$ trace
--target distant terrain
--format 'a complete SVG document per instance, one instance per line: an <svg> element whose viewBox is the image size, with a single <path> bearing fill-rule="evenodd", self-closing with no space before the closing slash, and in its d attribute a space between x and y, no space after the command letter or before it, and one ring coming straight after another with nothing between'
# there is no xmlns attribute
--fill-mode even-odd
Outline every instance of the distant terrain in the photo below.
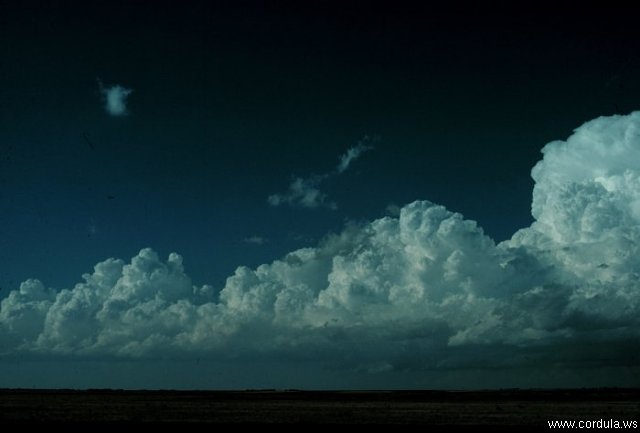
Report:
<svg viewBox="0 0 640 433"><path fill-rule="evenodd" d="M513 426L537 426L547 429L547 420L593 420L597 419L640 420L640 389L524 390L474 391L297 391L259 390L237 391L136 391L114 390L16 390L0 389L0 421L4 424L86 424L123 425L152 423L177 423L193 426L217 423L242 423L411 424L446 426L476 425Z"/></svg>

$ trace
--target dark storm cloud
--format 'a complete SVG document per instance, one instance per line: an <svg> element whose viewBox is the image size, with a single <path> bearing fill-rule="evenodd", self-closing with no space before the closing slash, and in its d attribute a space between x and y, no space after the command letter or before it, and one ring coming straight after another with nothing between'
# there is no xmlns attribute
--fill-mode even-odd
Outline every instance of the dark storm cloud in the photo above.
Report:
<svg viewBox="0 0 640 433"><path fill-rule="evenodd" d="M497 244L474 222L429 201L417 201L400 208L399 215L347 227L342 233L328 237L315 247L296 250L279 260L252 269L241 265L218 292L210 285L195 286L185 272L181 256L173 253L164 261L151 249L142 249L129 263L113 258L100 263L74 287L55 293L37 280L28 280L1 302L0 333L3 354L30 353L134 358L154 356L177 357L204 353L223 360L232 357L271 356L300 360L322 360L371 375L393 371L447 370L459 368L526 368L544 365L577 368L608 366L637 367L637 359L624 355L640 338L640 111L626 116L602 117L583 124L568 140L551 142L543 148L544 158L534 167L533 224L517 232L510 240Z"/></svg>

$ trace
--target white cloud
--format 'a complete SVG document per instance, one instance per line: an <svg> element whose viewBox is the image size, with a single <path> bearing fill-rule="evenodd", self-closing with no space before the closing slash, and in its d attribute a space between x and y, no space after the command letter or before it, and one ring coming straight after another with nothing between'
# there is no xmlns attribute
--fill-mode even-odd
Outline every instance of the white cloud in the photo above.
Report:
<svg viewBox="0 0 640 433"><path fill-rule="evenodd" d="M305 178L296 177L290 184L288 189L285 193L270 195L267 200L271 206L278 206L284 204L312 209L321 207L325 207L331 209L337 209L337 203L328 200L328 196L317 188L327 176L313 176L315 177Z"/></svg>
<svg viewBox="0 0 640 433"><path fill-rule="evenodd" d="M388 215L390 216L397 217L400 215L401 211L401 207L393 203L390 203L390 204L386 206L385 210Z"/></svg>
<svg viewBox="0 0 640 433"><path fill-rule="evenodd" d="M365 152L373 149L373 147L365 144L370 140L366 137L355 146L348 149L346 153L341 156L340 161L337 167L337 172L340 174L347 170L352 162L358 158Z"/></svg>
<svg viewBox="0 0 640 433"><path fill-rule="evenodd" d="M314 246L292 252L281 259L252 269L240 266L219 291L210 286L194 286L183 268L181 256L173 253L163 262L152 249L144 249L127 264L113 258L100 263L73 288L54 293L35 280L28 280L2 301L0 313L0 346L3 353L56 353L79 356L164 357L206 354L218 360L262 356L318 362L369 374L431 370L502 368L638 368L638 359L624 355L640 341L640 112L629 115L596 119L581 126L567 141L550 143L532 173L535 180L533 213L537 221L497 246L476 223L429 201L417 201L401 208L398 217L386 217L358 226L352 225Z"/></svg>
<svg viewBox="0 0 640 433"><path fill-rule="evenodd" d="M366 144L372 140L365 136L356 146L350 148L340 157L338 165L335 171L303 178L304 177L295 177L289 186L287 191L283 193L273 194L267 198L267 202L272 206L276 207L284 204L311 209L320 208L328 208L334 210L338 208L337 203L328 199L328 196L319 189L320 185L327 179L340 175L345 172L353 161L360 157L360 155L366 151L373 149L373 147Z"/></svg>
<svg viewBox="0 0 640 433"><path fill-rule="evenodd" d="M129 114L127 107L127 100L129 96L133 91L120 85L115 85L108 87L104 87L101 81L98 80L99 87L104 99L106 113L116 117L125 116Z"/></svg>

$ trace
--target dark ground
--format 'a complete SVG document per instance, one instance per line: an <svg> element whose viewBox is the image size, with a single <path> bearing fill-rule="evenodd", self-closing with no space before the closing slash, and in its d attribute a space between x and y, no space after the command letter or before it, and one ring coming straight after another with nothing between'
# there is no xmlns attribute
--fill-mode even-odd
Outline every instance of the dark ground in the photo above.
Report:
<svg viewBox="0 0 640 433"><path fill-rule="evenodd" d="M401 424L420 424L436 426L492 425L497 426L527 426L548 429L547 420L595 420L599 419L640 420L640 389L584 389L576 390L433 391L270 391L134 391L112 390L0 390L0 423L5 424L35 425L43 423L76 426L102 425L111 427L175 422L174 426L206 426L213 423L246 423Z"/></svg>

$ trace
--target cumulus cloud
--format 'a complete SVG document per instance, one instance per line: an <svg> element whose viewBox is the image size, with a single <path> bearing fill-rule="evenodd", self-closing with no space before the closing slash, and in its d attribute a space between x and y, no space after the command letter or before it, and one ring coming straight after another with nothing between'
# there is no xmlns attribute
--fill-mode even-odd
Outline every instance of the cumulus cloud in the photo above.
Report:
<svg viewBox="0 0 640 433"><path fill-rule="evenodd" d="M295 250L280 259L254 268L238 267L221 288L193 285L178 254L173 253L164 261L151 249L144 249L128 263L113 258L100 263L75 286L55 293L36 280L27 281L2 301L0 312L0 350L4 353L38 353L83 356L109 355L128 358L209 354L216 359L276 355L283 359L308 360L373 375L393 372L496 368L605 368L638 369L639 359L628 354L640 341L640 111L630 115L598 118L579 127L568 140L549 143L543 150L544 157L531 171L535 181L532 210L536 222L498 245L475 222L430 201L417 201L400 208L397 216L387 216L365 224L349 226L312 247Z"/></svg>
<svg viewBox="0 0 640 433"><path fill-rule="evenodd" d="M300 177L295 177L289 186L287 191L283 193L273 194L267 198L267 202L272 206L276 207L284 204L311 209L324 207L334 210L338 207L336 202L329 200L327 194L323 193L319 188L322 183L326 180L344 173L349 167L353 161L360 157L362 153L374 148L366 143L373 141L366 135L357 145L348 149L344 154L340 156L338 165L334 171L318 175L314 175L306 178Z"/></svg>
<svg viewBox="0 0 640 433"><path fill-rule="evenodd" d="M401 207L393 203L390 203L390 204L386 206L385 210L388 215L392 216L397 217L400 215L401 211Z"/></svg>
<svg viewBox="0 0 640 433"><path fill-rule="evenodd" d="M127 100L129 96L133 91L120 85L114 85L106 88L99 79L98 82L100 91L104 99L106 113L116 117L125 116L129 114L127 107Z"/></svg>

